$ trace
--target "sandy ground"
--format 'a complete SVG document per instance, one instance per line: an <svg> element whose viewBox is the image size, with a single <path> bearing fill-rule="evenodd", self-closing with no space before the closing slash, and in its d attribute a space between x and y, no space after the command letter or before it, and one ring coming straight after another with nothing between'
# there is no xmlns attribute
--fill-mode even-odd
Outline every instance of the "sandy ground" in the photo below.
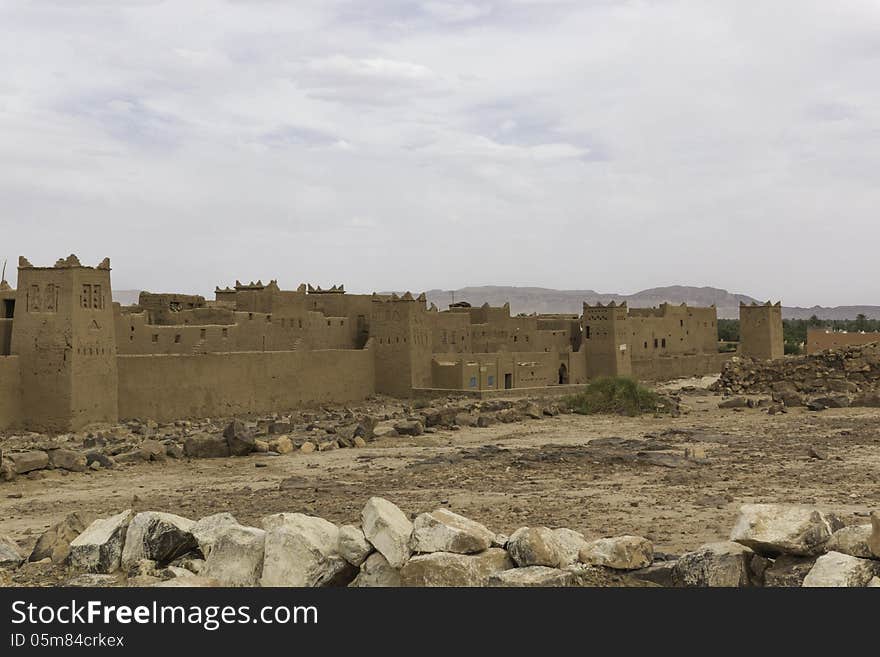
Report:
<svg viewBox="0 0 880 657"><path fill-rule="evenodd" d="M752 501L814 504L840 513L846 522L863 522L870 509L880 509L880 409L836 409L815 413L799 409L772 417L759 409L719 410L717 397L698 392L683 398L688 412L677 418L560 415L542 420L441 432L419 437L386 438L362 448L304 455L262 456L124 465L112 470L84 473L45 472L41 479L23 477L0 486L0 531L29 549L43 530L73 510L93 517L110 515L126 508L167 511L193 518L229 510L243 523L256 523L261 516L283 510L318 515L339 523L359 523L359 512L369 495L386 496L411 515L445 506L505 534L525 525L573 528L590 538L624 534L646 535L658 551L678 554L707 542L726 539L740 504ZM685 449L694 449L697 459L684 459Z"/></svg>

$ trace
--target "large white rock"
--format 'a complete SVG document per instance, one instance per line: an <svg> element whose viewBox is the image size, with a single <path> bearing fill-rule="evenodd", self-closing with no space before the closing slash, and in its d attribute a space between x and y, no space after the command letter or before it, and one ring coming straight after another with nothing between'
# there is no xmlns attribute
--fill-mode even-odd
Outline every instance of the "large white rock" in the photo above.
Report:
<svg viewBox="0 0 880 657"><path fill-rule="evenodd" d="M16 543L6 536L0 535L0 567L7 568L16 568L24 561L24 557L21 553Z"/></svg>
<svg viewBox="0 0 880 657"><path fill-rule="evenodd" d="M195 548L197 543L191 532L195 522L189 519L173 514L158 512L142 512L135 515L128 526L121 561L122 568L126 570L141 559L148 559L164 565Z"/></svg>
<svg viewBox="0 0 880 657"><path fill-rule="evenodd" d="M871 560L859 558L833 551L819 557L813 567L803 580L803 587L866 587L872 578L880 573L880 563Z"/></svg>
<svg viewBox="0 0 880 657"><path fill-rule="evenodd" d="M413 528L412 524L406 516L396 505L380 497L372 497L367 502L361 513L363 530L367 539L387 560L392 567L401 568L406 562L411 554L409 543Z"/></svg>
<svg viewBox="0 0 880 657"><path fill-rule="evenodd" d="M760 577L767 562L749 548L735 542L720 542L703 545L698 550L682 555L675 563L673 570L673 579L678 586L691 587L748 587L760 584Z"/></svg>
<svg viewBox="0 0 880 657"><path fill-rule="evenodd" d="M233 515L227 512L221 512L207 516L195 522L190 531L197 543L199 549L204 557L207 557L218 537L229 527L239 525L238 521Z"/></svg>
<svg viewBox="0 0 880 657"><path fill-rule="evenodd" d="M392 567L381 553L377 552L372 552L360 567L360 571L356 577L349 585L351 587L385 587L401 587L400 570Z"/></svg>
<svg viewBox="0 0 880 657"><path fill-rule="evenodd" d="M401 585L407 587L486 587L492 574L515 567L506 551L499 548L491 548L481 553L468 555L444 552L437 552L412 556L400 571Z"/></svg>
<svg viewBox="0 0 880 657"><path fill-rule="evenodd" d="M488 581L488 586L493 587L569 587L576 586L576 576L573 571L543 566L528 566L528 567L509 569L491 575Z"/></svg>
<svg viewBox="0 0 880 657"><path fill-rule="evenodd" d="M355 577L355 572L339 553L339 528L324 519L297 513L281 513L265 517L262 522L266 532L264 563L260 582L263 587L312 587L346 583Z"/></svg>
<svg viewBox="0 0 880 657"><path fill-rule="evenodd" d="M249 587L258 586L263 568L264 551L266 532L262 529L238 525L229 525L215 537L212 548L200 573L202 577L216 579L221 586L234 587Z"/></svg>
<svg viewBox="0 0 880 657"><path fill-rule="evenodd" d="M119 570L127 529L134 515L132 510L126 510L109 518L95 520L86 529L70 543L70 552L68 558L68 562L72 569L93 573L110 573Z"/></svg>
<svg viewBox="0 0 880 657"><path fill-rule="evenodd" d="M616 537L599 539L590 543L581 549L579 553L579 560L583 563L623 570L633 570L649 566L653 561L653 547L650 541L642 537L625 535Z"/></svg>
<svg viewBox="0 0 880 657"><path fill-rule="evenodd" d="M830 552L833 551L861 558L873 558L873 554L869 546L869 542L872 532L872 524L863 524L844 527L834 532L825 545L825 549Z"/></svg>
<svg viewBox="0 0 880 657"><path fill-rule="evenodd" d="M808 556L819 554L824 551L826 542L835 531L844 525L835 515L824 513L812 507L772 504L747 504L742 506L731 534L731 540L751 548L757 552L769 556L784 554Z"/></svg>
<svg viewBox="0 0 880 657"><path fill-rule="evenodd" d="M70 543L85 530L85 523L77 512L69 514L62 520L51 527L40 536L28 559L32 563L49 557L53 563L60 564L66 560L70 551Z"/></svg>
<svg viewBox="0 0 880 657"><path fill-rule="evenodd" d="M419 514L414 521L410 546L415 553L449 552L463 554L469 554L481 552L489 548L496 535L481 524L446 509L439 509L432 512Z"/></svg>
<svg viewBox="0 0 880 657"><path fill-rule="evenodd" d="M876 557L880 557L880 513L876 512L871 512L872 533L868 540L868 546L875 558Z"/></svg>
<svg viewBox="0 0 880 657"><path fill-rule="evenodd" d="M507 544L507 548L512 558L519 567L535 566L560 567L562 560L562 549L555 533L551 529L544 527L523 527L516 530L510 537Z"/></svg>
<svg viewBox="0 0 880 657"><path fill-rule="evenodd" d="M339 543L338 550L341 556L349 563L357 567L361 566L373 550L372 546L367 540L362 530L358 527L351 525L345 525L339 528Z"/></svg>
<svg viewBox="0 0 880 657"><path fill-rule="evenodd" d="M582 534L573 530L566 528L560 528L552 530L559 547L560 566L564 567L578 562L580 550L589 544Z"/></svg>

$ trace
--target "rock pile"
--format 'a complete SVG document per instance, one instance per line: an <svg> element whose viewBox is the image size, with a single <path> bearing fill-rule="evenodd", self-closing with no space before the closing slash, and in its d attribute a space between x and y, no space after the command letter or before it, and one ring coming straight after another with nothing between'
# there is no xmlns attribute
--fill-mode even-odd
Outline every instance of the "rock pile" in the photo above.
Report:
<svg viewBox="0 0 880 657"><path fill-rule="evenodd" d="M728 542L711 543L677 557L655 553L651 542L639 536L618 536L589 541L580 533L566 528L520 527L508 539L483 525L444 508L410 518L390 501L373 496L361 511L361 525L336 525L322 518L296 513L279 513L263 517L259 527L243 526L227 512L193 521L170 513L127 511L95 521L75 535L79 517L72 515L41 537L30 559L67 565L70 585L297 587L345 586L360 587L484 587L663 586L688 587L819 586L859 587L880 585L880 515L872 514L872 525L844 527L836 516L810 507L764 504L743 505ZM0 567L12 570L23 567L24 558L13 541L0 537Z"/></svg>
<svg viewBox="0 0 880 657"><path fill-rule="evenodd" d="M725 363L720 378L714 385L714 389L729 395L754 394L771 394L774 401L789 406L808 406L815 410L826 408L854 406L880 406L880 343L829 350L809 355L795 356L769 361L735 358Z"/></svg>
<svg viewBox="0 0 880 657"><path fill-rule="evenodd" d="M560 405L550 402L496 400L473 402L453 399L445 402L418 402L412 407L399 405L380 414L375 408L360 412L347 409L317 413L306 412L284 416L274 415L254 420L186 420L160 425L149 420L135 420L101 431L51 437L34 434L10 437L5 444L14 446L14 451L0 451L0 481L10 481L21 475L40 476L42 470L55 469L67 472L93 471L128 463L162 462L168 459L240 457L250 455L276 456L298 451L308 454L346 448L360 448L380 437L419 436L443 430L457 430L464 426L477 427L555 416L561 412Z"/></svg>

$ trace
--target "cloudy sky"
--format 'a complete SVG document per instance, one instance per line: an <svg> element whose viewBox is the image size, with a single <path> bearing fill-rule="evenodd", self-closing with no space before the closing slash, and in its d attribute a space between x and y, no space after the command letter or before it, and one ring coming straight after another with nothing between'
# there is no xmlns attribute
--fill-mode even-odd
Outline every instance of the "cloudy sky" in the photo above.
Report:
<svg viewBox="0 0 880 657"><path fill-rule="evenodd" d="M47 264L73 251L90 265L111 256L115 288L208 292L235 279L278 278L282 287L343 282L351 290L448 288L482 284L529 285L625 292L666 284L712 285L791 305L880 303L880 3L875 0L641 0L29 0L0 0L0 256Z"/></svg>

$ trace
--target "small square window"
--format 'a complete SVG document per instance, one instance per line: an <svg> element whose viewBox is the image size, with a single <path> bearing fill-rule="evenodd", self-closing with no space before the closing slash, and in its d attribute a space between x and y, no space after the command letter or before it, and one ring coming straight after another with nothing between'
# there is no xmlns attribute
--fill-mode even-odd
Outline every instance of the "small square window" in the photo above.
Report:
<svg viewBox="0 0 880 657"><path fill-rule="evenodd" d="M477 386L477 378L475 377L470 377L469 387L474 388L478 387Z"/></svg>
<svg viewBox="0 0 880 657"><path fill-rule="evenodd" d="M176 343L180 343L181 341L181 334L175 334L174 341Z"/></svg>
<svg viewBox="0 0 880 657"><path fill-rule="evenodd" d="M228 330L227 328L223 328L222 331L222 336L223 338L227 338L228 336Z"/></svg>
<svg viewBox="0 0 880 657"><path fill-rule="evenodd" d="M157 334L152 334L152 342L154 343L158 343L159 339L159 335Z"/></svg>

